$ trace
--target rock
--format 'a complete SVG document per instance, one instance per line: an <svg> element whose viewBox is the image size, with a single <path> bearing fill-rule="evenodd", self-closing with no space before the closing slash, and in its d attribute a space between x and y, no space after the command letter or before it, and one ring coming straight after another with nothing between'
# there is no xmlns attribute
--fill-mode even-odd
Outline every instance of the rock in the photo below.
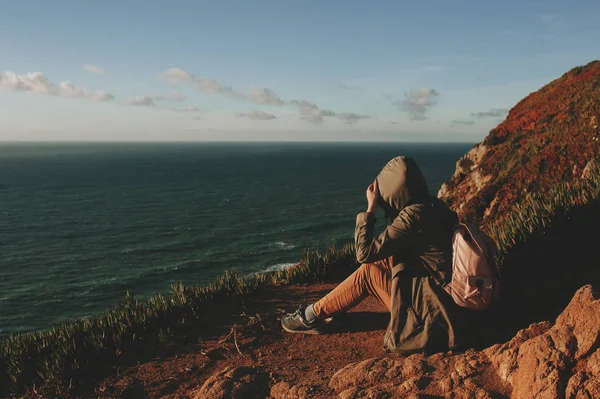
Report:
<svg viewBox="0 0 600 399"><path fill-rule="evenodd" d="M415 354L408 357L402 362L395 362L396 365L401 365L401 373L402 377L406 378L419 377L423 375L428 369L426 358L423 354Z"/></svg>
<svg viewBox="0 0 600 399"><path fill-rule="evenodd" d="M329 387L333 389L337 392L343 391L351 387L376 383L385 379L385 375L390 369L401 368L402 360L393 360L386 358L379 359L373 358L356 363L352 363L337 371L330 380Z"/></svg>
<svg viewBox="0 0 600 399"><path fill-rule="evenodd" d="M387 358L377 359L370 359L357 363L352 363L335 373L328 385L337 392L340 398L346 399L371 398L386 398L405 397L411 394L415 394L431 382L424 374L428 368L424 355L418 353L407 358L391 359Z"/></svg>
<svg viewBox="0 0 600 399"><path fill-rule="evenodd" d="M558 398L561 393L561 389L566 385L564 369L567 367L567 359L565 355L554 347L554 343L550 335L545 334L526 342L520 347L517 360L518 366L514 374L513 380L513 388L512 397L516 399L535 398L543 399Z"/></svg>
<svg viewBox="0 0 600 399"><path fill-rule="evenodd" d="M473 386L465 387L467 386L458 387L450 393L445 396L445 398L450 399L493 399L490 393L484 389L477 387Z"/></svg>
<svg viewBox="0 0 600 399"><path fill-rule="evenodd" d="M572 328L572 334L575 340L572 344L575 351L574 356L577 361L589 353L598 343L600 339L600 301L594 295L592 287L588 285L578 291L562 314L558 317L556 322L557 326L565 326L565 328Z"/></svg>
<svg viewBox="0 0 600 399"><path fill-rule="evenodd" d="M577 373L571 377L571 378L566 389L565 399L591 399L600 398L600 377L594 376L589 376L584 373Z"/></svg>
<svg viewBox="0 0 600 399"><path fill-rule="evenodd" d="M268 386L270 380L268 374L252 367L228 367L211 376L196 393L194 399L243 399L258 398L263 399L267 397L269 392Z"/></svg>
<svg viewBox="0 0 600 399"><path fill-rule="evenodd" d="M310 387L302 386L292 386L286 382L281 382L274 385L271 389L270 394L273 399L301 399L310 398L309 394L311 390Z"/></svg>
<svg viewBox="0 0 600 399"><path fill-rule="evenodd" d="M438 353L427 357L421 354L413 355L406 358L375 358L349 364L334 374L328 385L343 399L374 398L391 398L422 397L441 395L447 398L459 399L468 398L490 399L498 395L508 395L516 399L524 398L552 399L565 397L569 399L600 398L600 302L591 286L583 286L575 295L553 326L548 322L535 323L519 332L509 342L492 346L482 351L469 350L463 353ZM482 381L493 386L482 386Z"/></svg>
<svg viewBox="0 0 600 399"><path fill-rule="evenodd" d="M597 349L590 357L586 363L586 370L589 374L600 377L600 349Z"/></svg>
<svg viewBox="0 0 600 399"><path fill-rule="evenodd" d="M519 348L523 343L548 331L553 326L549 321L539 323L533 324L526 329L521 330L508 342L504 344L498 344L484 350L483 352L490 360L492 364L496 369L501 380L512 383L512 376L518 367L517 358Z"/></svg>
<svg viewBox="0 0 600 399"><path fill-rule="evenodd" d="M579 399L600 398L600 349L597 349L590 357L587 361L585 367L582 371L575 373L569 380L566 390L565 399Z"/></svg>

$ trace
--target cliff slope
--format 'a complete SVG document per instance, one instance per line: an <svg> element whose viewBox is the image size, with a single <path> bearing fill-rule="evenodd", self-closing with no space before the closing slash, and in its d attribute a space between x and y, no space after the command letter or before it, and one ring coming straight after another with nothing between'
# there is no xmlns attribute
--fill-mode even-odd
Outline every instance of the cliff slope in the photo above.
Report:
<svg viewBox="0 0 600 399"><path fill-rule="evenodd" d="M462 219L482 222L502 214L531 194L547 192L556 182L568 182L578 179L584 174L590 161L597 156L600 149L600 61L594 61L585 66L577 67L523 99L511 109L505 121L491 131L482 143L475 145L473 149L457 162L457 168L450 181L444 184L440 190L439 197L449 203Z"/></svg>

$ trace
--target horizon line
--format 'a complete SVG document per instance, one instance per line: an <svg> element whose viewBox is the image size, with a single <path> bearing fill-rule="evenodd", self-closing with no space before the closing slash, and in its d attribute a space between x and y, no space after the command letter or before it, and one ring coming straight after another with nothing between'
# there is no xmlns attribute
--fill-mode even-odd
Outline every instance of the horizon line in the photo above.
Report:
<svg viewBox="0 0 600 399"><path fill-rule="evenodd" d="M255 143L275 143L284 144L289 143L300 144L304 143L323 144L383 144L396 143L429 144L477 144L477 141L389 141L377 140L373 141L359 140L333 140L329 141L321 140L318 141L304 140L213 140L0 140L0 146L3 144L93 144L188 144L192 143L196 144L209 143L227 144L244 143L242 144Z"/></svg>

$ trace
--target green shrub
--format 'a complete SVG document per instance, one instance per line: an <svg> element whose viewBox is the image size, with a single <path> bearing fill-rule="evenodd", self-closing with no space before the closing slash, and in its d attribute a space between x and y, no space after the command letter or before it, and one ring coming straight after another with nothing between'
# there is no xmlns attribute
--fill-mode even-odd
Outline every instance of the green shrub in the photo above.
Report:
<svg viewBox="0 0 600 399"><path fill-rule="evenodd" d="M77 391L75 384L84 384L105 374L116 365L131 363L180 337L202 334L197 328L207 321L203 317L204 307L215 301L222 301L227 298L249 295L263 287L272 284L328 281L337 273L348 274L357 267L353 247L349 242L339 250L333 245L326 251L305 251L299 263L289 268L274 272L257 274L250 278L243 278L237 273L227 272L206 287L188 286L181 283L173 284L171 295L155 295L145 300L138 300L130 293L110 310L103 314L85 319L75 319L53 327L47 331L12 335L0 344L0 392L18 393L33 385L42 385L48 394L65 397Z"/></svg>

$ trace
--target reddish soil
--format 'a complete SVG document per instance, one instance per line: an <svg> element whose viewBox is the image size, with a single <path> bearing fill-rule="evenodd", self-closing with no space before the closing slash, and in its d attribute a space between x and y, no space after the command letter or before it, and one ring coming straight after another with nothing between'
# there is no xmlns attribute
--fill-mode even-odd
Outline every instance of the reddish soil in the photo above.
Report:
<svg viewBox="0 0 600 399"><path fill-rule="evenodd" d="M334 288L337 284L313 284L269 287L257 294L219 310L215 316L223 320L216 330L196 345L185 348L174 348L171 354L159 354L151 361L118 370L116 375L105 379L95 387L90 397L109 398L194 398L194 393L212 374L229 366L239 366L243 365L259 367L269 373L273 384L283 380L293 385L300 383L312 386L311 397L327 398L337 396L327 385L335 372L350 363L387 355L383 346L383 337L390 315L375 298L368 298L338 321L328 334L322 335L289 334L283 331L280 325L281 316L296 309L298 305L312 303Z"/></svg>
<svg viewBox="0 0 600 399"><path fill-rule="evenodd" d="M572 182L584 175L589 162L596 159L600 150L600 61L594 61L584 66L575 68L526 97L513 107L504 121L490 132L486 138L457 163L457 169L450 181L445 184L442 197L459 215L460 219L475 222L495 220L533 193L544 194L559 182Z"/></svg>

